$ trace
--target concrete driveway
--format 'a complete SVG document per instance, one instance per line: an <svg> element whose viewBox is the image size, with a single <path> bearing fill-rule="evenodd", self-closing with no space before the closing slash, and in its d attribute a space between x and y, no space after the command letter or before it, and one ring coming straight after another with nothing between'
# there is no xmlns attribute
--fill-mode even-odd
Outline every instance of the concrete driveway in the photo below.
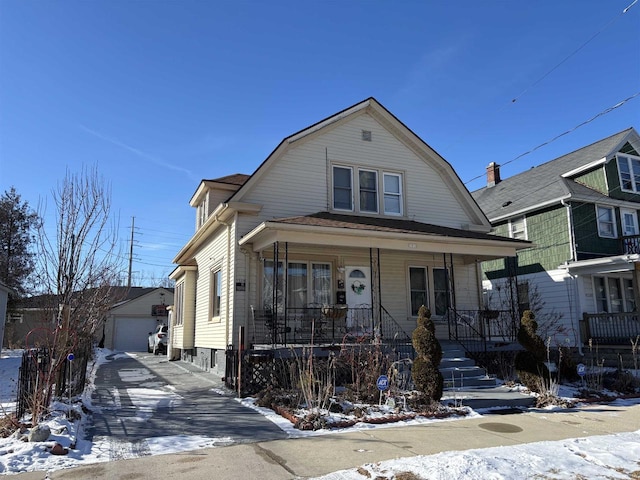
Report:
<svg viewBox="0 0 640 480"><path fill-rule="evenodd" d="M87 438L92 440L105 436L112 445L111 458L116 459L149 454L145 439L155 437L190 435L220 439L220 445L268 441L287 438L285 433L262 415L240 404L234 397L233 393L226 389L220 379L182 362L169 362L166 357L143 353L131 355L114 354L111 361L103 364L98 369L95 382L96 388L92 396L93 410L93 424L85 433Z"/></svg>

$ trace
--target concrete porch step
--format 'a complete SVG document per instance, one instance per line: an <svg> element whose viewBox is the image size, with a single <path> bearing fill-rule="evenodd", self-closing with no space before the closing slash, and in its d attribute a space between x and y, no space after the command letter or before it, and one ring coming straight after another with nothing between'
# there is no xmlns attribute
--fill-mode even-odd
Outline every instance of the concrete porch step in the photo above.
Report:
<svg viewBox="0 0 640 480"><path fill-rule="evenodd" d="M535 398L504 386L493 386L495 387L478 389L470 388L459 388L449 389L444 392L441 402L445 405L453 405L462 403L463 406L467 406L475 410L480 409L486 409L506 407L509 408L529 408L535 405Z"/></svg>
<svg viewBox="0 0 640 480"><path fill-rule="evenodd" d="M448 377L444 376L444 390L446 391L458 388L467 388L482 389L495 387L497 386L495 378L486 376L470 377L466 378L462 377Z"/></svg>
<svg viewBox="0 0 640 480"><path fill-rule="evenodd" d="M457 378L471 378L484 377L488 374L484 368L473 365L470 366L454 367L440 367L440 371L445 379L454 377Z"/></svg>
<svg viewBox="0 0 640 480"><path fill-rule="evenodd" d="M475 366L474 360L463 356L458 357L443 357L440 364L440 369L447 368L455 368L464 367Z"/></svg>

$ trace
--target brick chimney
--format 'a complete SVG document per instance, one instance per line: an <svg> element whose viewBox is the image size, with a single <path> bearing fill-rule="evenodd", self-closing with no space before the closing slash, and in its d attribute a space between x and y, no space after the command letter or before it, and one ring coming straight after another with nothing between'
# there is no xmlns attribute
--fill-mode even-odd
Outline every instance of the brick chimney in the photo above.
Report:
<svg viewBox="0 0 640 480"><path fill-rule="evenodd" d="M487 180L487 187L492 187L496 185L501 182L500 175L500 165L496 164L495 162L491 162L486 168Z"/></svg>

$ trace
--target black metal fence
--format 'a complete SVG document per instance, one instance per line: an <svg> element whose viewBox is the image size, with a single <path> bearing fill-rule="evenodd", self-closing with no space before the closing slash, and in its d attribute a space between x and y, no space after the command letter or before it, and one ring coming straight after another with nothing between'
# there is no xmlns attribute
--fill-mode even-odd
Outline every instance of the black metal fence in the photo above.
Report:
<svg viewBox="0 0 640 480"><path fill-rule="evenodd" d="M512 343L517 341L517 333L520 321L515 319L512 312L508 310L460 310L448 309L449 338L457 341L464 346L467 351L486 351L489 342L497 342Z"/></svg>
<svg viewBox="0 0 640 480"><path fill-rule="evenodd" d="M52 395L59 397L65 396L68 398L82 393L85 385L87 365L92 353L91 343L83 346L76 348L72 355L66 354L64 359L56 360L54 351L46 347L28 349L24 351L18 377L16 408L16 418L20 419L28 412L32 411L34 398L38 398L39 402L45 406L50 404Z"/></svg>

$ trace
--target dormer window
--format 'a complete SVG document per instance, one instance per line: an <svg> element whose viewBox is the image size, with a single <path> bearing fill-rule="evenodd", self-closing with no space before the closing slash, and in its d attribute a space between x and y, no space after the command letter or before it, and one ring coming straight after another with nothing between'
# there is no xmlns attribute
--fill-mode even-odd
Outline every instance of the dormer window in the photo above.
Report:
<svg viewBox="0 0 640 480"><path fill-rule="evenodd" d="M621 190L636 193L640 193L640 157L627 154L623 155L618 153L617 158Z"/></svg>
<svg viewBox="0 0 640 480"><path fill-rule="evenodd" d="M208 218L208 194L203 197L202 201L198 204L197 209L197 228L202 227Z"/></svg>

